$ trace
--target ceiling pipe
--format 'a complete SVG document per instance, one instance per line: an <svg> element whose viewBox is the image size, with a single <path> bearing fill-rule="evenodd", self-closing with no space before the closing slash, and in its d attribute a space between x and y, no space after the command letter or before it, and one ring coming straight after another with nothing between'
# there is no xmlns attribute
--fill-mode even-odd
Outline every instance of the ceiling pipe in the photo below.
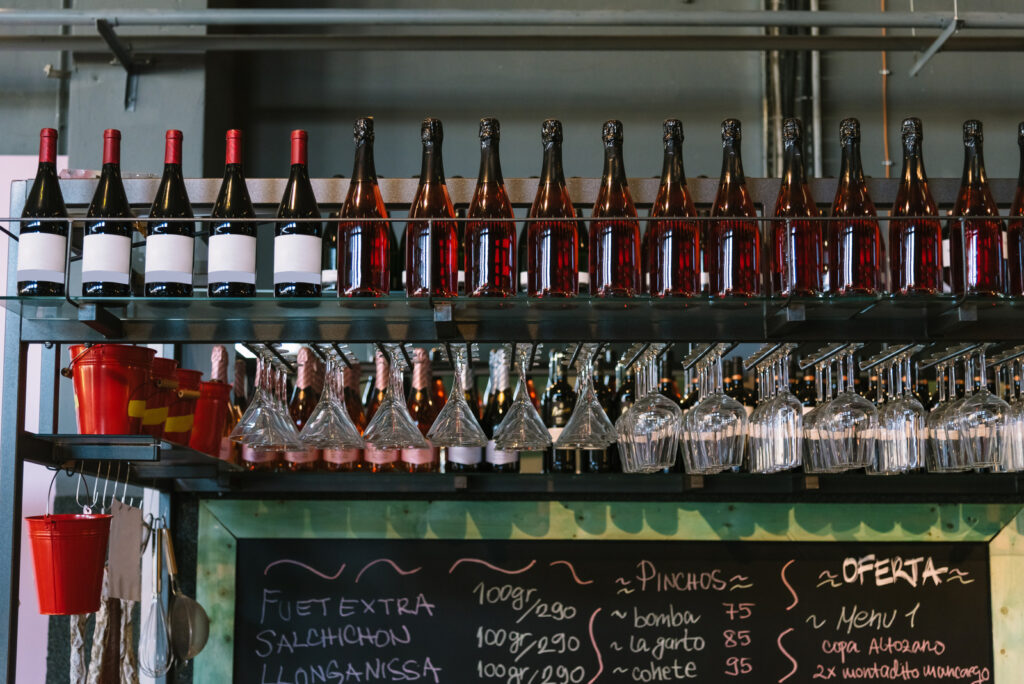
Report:
<svg viewBox="0 0 1024 684"><path fill-rule="evenodd" d="M128 10L111 8L91 10L0 9L0 25L26 25L93 26L98 19L108 20L113 26L336 26L400 25L415 26L604 26L608 27L639 26L659 27L674 26L849 28L889 28L944 29L954 18L954 14L942 12L810 12L789 10L768 13L756 11L559 10L311 9ZM994 12L967 12L956 17L966 29L1024 29L1024 13Z"/></svg>
<svg viewBox="0 0 1024 684"><path fill-rule="evenodd" d="M907 52L924 50L933 42L932 38L903 36L836 36L696 35L685 36L631 35L568 36L562 35L379 35L270 34L254 35L118 35L134 54L194 54L210 51L268 52L273 51L361 51L366 50L399 51L430 50L465 51L516 50L580 51L611 51L615 50L654 51L816 50L832 52L897 51ZM82 53L107 53L109 48L99 36L71 35L0 35L0 50L46 51L65 50ZM958 37L951 38L943 47L943 52L1024 52L1024 37Z"/></svg>

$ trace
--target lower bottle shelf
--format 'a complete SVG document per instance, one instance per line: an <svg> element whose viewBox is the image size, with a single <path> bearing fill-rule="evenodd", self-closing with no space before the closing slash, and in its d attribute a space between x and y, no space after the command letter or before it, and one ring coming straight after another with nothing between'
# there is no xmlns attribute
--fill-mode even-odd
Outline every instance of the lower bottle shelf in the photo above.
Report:
<svg viewBox="0 0 1024 684"><path fill-rule="evenodd" d="M19 439L19 458L52 467L80 469L87 474L105 474L107 465L131 463L130 483L201 496L300 498L516 499L521 500L639 500L680 501L693 500L756 501L967 502L1024 502L1024 474L966 473L915 473L885 476L854 472L832 475L810 475L797 471L773 474L727 473L710 476L693 476L682 473L634 474L534 474L463 473L381 474L361 472L249 472L238 466L179 445L144 436L40 435L24 432Z"/></svg>

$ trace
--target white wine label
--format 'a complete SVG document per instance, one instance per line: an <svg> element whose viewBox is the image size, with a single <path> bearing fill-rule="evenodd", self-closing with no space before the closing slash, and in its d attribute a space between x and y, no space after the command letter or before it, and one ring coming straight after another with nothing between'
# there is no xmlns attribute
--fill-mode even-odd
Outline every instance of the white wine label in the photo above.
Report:
<svg viewBox="0 0 1024 684"><path fill-rule="evenodd" d="M85 235L83 242L82 277L82 283L97 282L107 282L125 285L129 284L131 245L131 238L126 236L103 234Z"/></svg>
<svg viewBox="0 0 1024 684"><path fill-rule="evenodd" d="M487 443L485 454L486 462L499 465L515 462L519 460L519 451L506 451L498 450L494 441L492 440Z"/></svg>
<svg viewBox="0 0 1024 684"><path fill-rule="evenodd" d="M321 281L323 285L335 285L338 281L338 271L333 269L326 269L321 271Z"/></svg>
<svg viewBox="0 0 1024 684"><path fill-rule="evenodd" d="M942 240L942 264L943 268L951 268L951 262L950 239L946 238Z"/></svg>
<svg viewBox="0 0 1024 684"><path fill-rule="evenodd" d="M585 285L589 287L590 281L589 272L585 271L579 271L578 281L581 286Z"/></svg>
<svg viewBox="0 0 1024 684"><path fill-rule="evenodd" d="M483 457L483 449L480 447L460 447L454 446L447 448L447 460L451 462L460 463L466 465L470 465L479 464Z"/></svg>
<svg viewBox="0 0 1024 684"><path fill-rule="evenodd" d="M308 235L282 235L274 238L274 283L302 283L321 284L322 245L322 238Z"/></svg>
<svg viewBox="0 0 1024 684"><path fill-rule="evenodd" d="M525 270L519 273L519 284L521 288L526 289L528 286L528 275Z"/></svg>
<svg viewBox="0 0 1024 684"><path fill-rule="evenodd" d="M1005 261L1007 259L1009 254L1008 241L1008 231L1001 231L1002 245L1002 257Z"/></svg>
<svg viewBox="0 0 1024 684"><path fill-rule="evenodd" d="M208 283L234 282L255 285L256 251L256 238L251 236L229 234L211 236L209 240L208 269Z"/></svg>
<svg viewBox="0 0 1024 684"><path fill-rule="evenodd" d="M65 283L65 275L64 271L67 241L65 236L49 233L30 232L19 235L18 250L17 277L18 281L39 281L61 283Z"/></svg>
<svg viewBox="0 0 1024 684"><path fill-rule="evenodd" d="M145 273L147 283L175 283L192 284L192 273L194 238L182 235L159 234L148 236L146 243L146 250Z"/></svg>

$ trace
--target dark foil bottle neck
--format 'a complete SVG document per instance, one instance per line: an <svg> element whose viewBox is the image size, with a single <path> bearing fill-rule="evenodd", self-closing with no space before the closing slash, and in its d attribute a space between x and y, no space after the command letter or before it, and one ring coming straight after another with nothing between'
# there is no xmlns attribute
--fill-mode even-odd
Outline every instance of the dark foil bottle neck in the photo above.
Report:
<svg viewBox="0 0 1024 684"><path fill-rule="evenodd" d="M612 143L605 145L603 177L605 181L609 181L625 184L626 180L621 144Z"/></svg>
<svg viewBox="0 0 1024 684"><path fill-rule="evenodd" d="M721 177L721 182L729 182L737 184L745 184L745 180L739 146L738 142L730 140L723 141L723 161Z"/></svg>
<svg viewBox="0 0 1024 684"><path fill-rule="evenodd" d="M106 177L113 176L120 177L120 167L119 163L113 162L108 162L103 164L101 171L101 177Z"/></svg>
<svg viewBox="0 0 1024 684"><path fill-rule="evenodd" d="M978 184L986 182L987 179L984 166L983 156L981 143L977 141L965 142L965 157L963 173L963 184Z"/></svg>
<svg viewBox="0 0 1024 684"><path fill-rule="evenodd" d="M861 160L860 145L858 141L850 140L843 146L841 164L840 180L849 182L851 181L864 182L864 177Z"/></svg>
<svg viewBox="0 0 1024 684"><path fill-rule="evenodd" d="M791 184L802 184L806 182L806 177L801 146L798 140L787 141L784 148L783 165L783 182Z"/></svg>
<svg viewBox="0 0 1024 684"><path fill-rule="evenodd" d="M352 181L369 181L376 182L377 178L375 170L375 166L373 148L373 141L364 139L356 145L355 159L352 177Z"/></svg>
<svg viewBox="0 0 1024 684"><path fill-rule="evenodd" d="M923 162L922 148L919 141L904 141L903 179L905 183L911 183L922 182L926 179Z"/></svg>
<svg viewBox="0 0 1024 684"><path fill-rule="evenodd" d="M478 179L478 183L495 183L499 184L503 183L503 178L500 163L499 146L497 138L491 140L483 141L481 145L481 158Z"/></svg>
<svg viewBox="0 0 1024 684"><path fill-rule="evenodd" d="M681 184L685 183L685 173L683 167L683 161L680 147L673 141L666 141L664 150L663 165L661 180L661 184L677 183Z"/></svg>
<svg viewBox="0 0 1024 684"><path fill-rule="evenodd" d="M548 184L564 184L565 181L562 163L562 150L560 142L553 141L545 144L543 157L542 170L540 181L541 185Z"/></svg>
<svg viewBox="0 0 1024 684"><path fill-rule="evenodd" d="M425 144L423 148L423 152L420 183L443 183L445 178L444 173L440 145L436 144Z"/></svg>

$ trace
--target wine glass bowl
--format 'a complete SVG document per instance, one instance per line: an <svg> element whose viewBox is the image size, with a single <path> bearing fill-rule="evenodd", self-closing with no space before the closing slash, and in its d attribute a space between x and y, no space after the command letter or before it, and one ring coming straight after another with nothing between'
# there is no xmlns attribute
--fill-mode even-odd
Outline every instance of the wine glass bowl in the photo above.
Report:
<svg viewBox="0 0 1024 684"><path fill-rule="evenodd" d="M578 366L577 397L576 403L569 420L554 443L557 449L603 449L616 441L617 437L615 429L599 401L593 383L595 347L582 349Z"/></svg>

